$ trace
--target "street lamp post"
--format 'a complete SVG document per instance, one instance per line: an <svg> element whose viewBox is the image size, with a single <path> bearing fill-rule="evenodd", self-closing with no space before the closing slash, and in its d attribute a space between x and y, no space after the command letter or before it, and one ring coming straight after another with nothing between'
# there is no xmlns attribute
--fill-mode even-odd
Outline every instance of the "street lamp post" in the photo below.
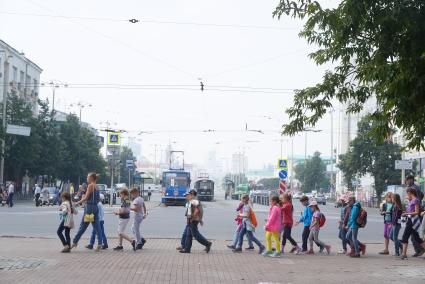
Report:
<svg viewBox="0 0 425 284"><path fill-rule="evenodd" d="M67 88L68 87L68 83L60 81L61 80L52 79L54 80L50 80L50 82L46 83L41 83L41 86L45 86L47 84L51 86L52 90L52 111L56 110L55 109L55 90L58 88L63 87Z"/></svg>
<svg viewBox="0 0 425 284"><path fill-rule="evenodd" d="M71 104L70 107L75 106L79 108L79 119L81 123L82 120L82 109L86 108L87 107L92 107L92 104L84 102L80 102L82 101L79 102L75 104Z"/></svg>

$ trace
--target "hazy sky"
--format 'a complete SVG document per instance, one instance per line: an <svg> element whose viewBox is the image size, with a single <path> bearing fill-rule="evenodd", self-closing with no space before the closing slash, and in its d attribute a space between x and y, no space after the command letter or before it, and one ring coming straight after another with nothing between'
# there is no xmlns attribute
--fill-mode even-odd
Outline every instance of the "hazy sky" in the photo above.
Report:
<svg viewBox="0 0 425 284"><path fill-rule="evenodd" d="M316 66L306 55L314 49L297 36L302 23L288 17L279 20L271 18L278 1L230 0L162 0L148 1L132 0L118 1L12 0L2 0L0 4L0 38L17 49L25 52L26 56L43 68L41 81L58 80L68 83L71 87L57 89L57 106L60 110L77 111L68 105L82 101L94 106L83 110L83 119L98 129L105 120L115 121L114 127L130 131L126 135L141 138L144 156L153 157L153 144L167 145L169 141L176 142L174 148L184 150L187 162L203 162L209 151L215 150L218 157L230 157L233 152L246 150L251 168L257 168L268 163L274 163L280 154L280 125L288 119L283 110L291 105L293 95L289 90L310 86L320 80L325 68ZM326 116L317 127L322 133L309 133L307 154L318 150L326 156L330 155L330 117ZM293 138L295 155L304 155L304 135ZM149 89L122 89L123 85L158 85ZM281 29L219 26L226 24L275 27ZM51 99L51 89L42 87L40 97ZM98 88L92 84L120 84L120 88ZM290 155L290 140L284 140L283 154ZM42 16L35 15L99 18L93 20ZM217 26L170 24L157 22L212 24ZM263 130L265 134L244 131L247 122L249 129ZM131 18L140 19L139 23L134 24L124 21ZM205 92L199 90L199 77L205 85ZM91 88L76 88L79 84L88 84ZM152 134L136 135L141 131L152 131ZM11 15L11 11L33 15ZM325 1L325 5L334 5L335 1ZM267 92L252 88L270 88ZM209 129L217 131L208 133L201 132Z"/></svg>

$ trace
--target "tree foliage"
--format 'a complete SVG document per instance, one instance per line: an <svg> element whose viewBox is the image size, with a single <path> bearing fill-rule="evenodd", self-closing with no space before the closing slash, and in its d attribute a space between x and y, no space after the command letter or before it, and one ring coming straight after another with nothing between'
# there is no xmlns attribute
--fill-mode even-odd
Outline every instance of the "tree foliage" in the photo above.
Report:
<svg viewBox="0 0 425 284"><path fill-rule="evenodd" d="M263 185L265 189L272 189L270 190L278 189L279 187L280 179L278 178L263 178L258 181L257 184L261 184Z"/></svg>
<svg viewBox="0 0 425 284"><path fill-rule="evenodd" d="M328 189L329 181L326 175L326 165L320 157L321 153L319 152L315 152L312 158L307 159L305 164L303 163L298 163L295 167L295 178L302 183L302 192L309 192L313 190Z"/></svg>
<svg viewBox="0 0 425 284"><path fill-rule="evenodd" d="M68 115L66 122L59 122L55 120L55 112L50 110L47 102L39 101L39 115L34 115L31 106L15 93L10 93L8 97L7 110L7 123L31 127L30 137L7 134L1 127L0 138L6 137L5 158L5 180L14 180L19 182L27 172L30 176L47 176L51 179L70 180L76 184L84 180L88 172L95 171L101 174L105 172L106 164L99 151L101 146L98 141L96 135L89 129L82 127L77 117L72 115Z"/></svg>
<svg viewBox="0 0 425 284"><path fill-rule="evenodd" d="M400 128L410 148L425 149L423 142L425 137L425 1L409 0L344 0L335 8L323 8L318 1L306 0L291 1L281 0L273 14L277 18L285 15L306 20L300 35L310 44L318 46L318 50L309 55L319 65L332 63L335 67L324 74L323 81L313 86L295 92L294 105L286 111L292 120L283 126L284 133L292 135L309 127L314 126L332 105L333 100L348 104L347 112L359 113L368 99L375 97L379 106L372 114L372 118L376 121L370 131L378 141L383 141L394 127Z"/></svg>
<svg viewBox="0 0 425 284"><path fill-rule="evenodd" d="M358 123L358 134L356 138L350 142L350 150L345 154L340 156L340 162L338 166L346 177L347 183L355 177L360 177L369 174L374 177L375 183L375 189L379 199L383 191L386 191L386 185L400 184L400 170L394 170L395 160L401 160L401 148L390 140L378 141L369 135L371 129L375 127L376 122L369 117L365 117ZM347 187L352 188L351 183Z"/></svg>

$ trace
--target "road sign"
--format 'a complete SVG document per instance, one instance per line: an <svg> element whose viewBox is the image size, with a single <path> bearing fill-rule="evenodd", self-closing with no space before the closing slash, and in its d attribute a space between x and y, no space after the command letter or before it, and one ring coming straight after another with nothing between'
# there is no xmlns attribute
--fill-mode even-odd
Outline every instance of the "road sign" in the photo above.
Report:
<svg viewBox="0 0 425 284"><path fill-rule="evenodd" d="M280 159L278 161L278 169L283 170L288 170L288 159L284 158Z"/></svg>
<svg viewBox="0 0 425 284"><path fill-rule="evenodd" d="M280 180L286 180L286 179L288 175L288 174L287 170L282 170L279 172L279 176Z"/></svg>
<svg viewBox="0 0 425 284"><path fill-rule="evenodd" d="M395 163L395 169L402 170L411 170L413 168L412 165L412 160L396 160Z"/></svg>
<svg viewBox="0 0 425 284"><path fill-rule="evenodd" d="M9 134L24 136L30 136L31 128L29 127L16 125L10 124L7 125L6 133Z"/></svg>
<svg viewBox="0 0 425 284"><path fill-rule="evenodd" d="M126 168L129 169L133 169L134 167L134 161L132 160L126 160Z"/></svg>
<svg viewBox="0 0 425 284"><path fill-rule="evenodd" d="M117 132L108 132L108 139L107 144L110 145L120 145L121 140L120 137L121 133Z"/></svg>
<svg viewBox="0 0 425 284"><path fill-rule="evenodd" d="M279 189L280 194L283 194L286 190L286 181L282 180L281 180L279 184L280 191Z"/></svg>

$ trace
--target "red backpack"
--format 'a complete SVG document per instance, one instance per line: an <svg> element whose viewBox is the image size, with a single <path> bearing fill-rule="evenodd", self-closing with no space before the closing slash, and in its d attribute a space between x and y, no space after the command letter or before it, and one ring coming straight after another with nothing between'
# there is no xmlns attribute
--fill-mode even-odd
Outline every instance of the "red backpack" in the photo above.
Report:
<svg viewBox="0 0 425 284"><path fill-rule="evenodd" d="M326 222L326 218L324 214L323 213L319 213L321 214L319 220L319 227L323 227L324 226Z"/></svg>
<svg viewBox="0 0 425 284"><path fill-rule="evenodd" d="M362 208L360 208L360 211L356 220L356 222L359 226L360 228L364 228L366 226L367 222L367 211Z"/></svg>

